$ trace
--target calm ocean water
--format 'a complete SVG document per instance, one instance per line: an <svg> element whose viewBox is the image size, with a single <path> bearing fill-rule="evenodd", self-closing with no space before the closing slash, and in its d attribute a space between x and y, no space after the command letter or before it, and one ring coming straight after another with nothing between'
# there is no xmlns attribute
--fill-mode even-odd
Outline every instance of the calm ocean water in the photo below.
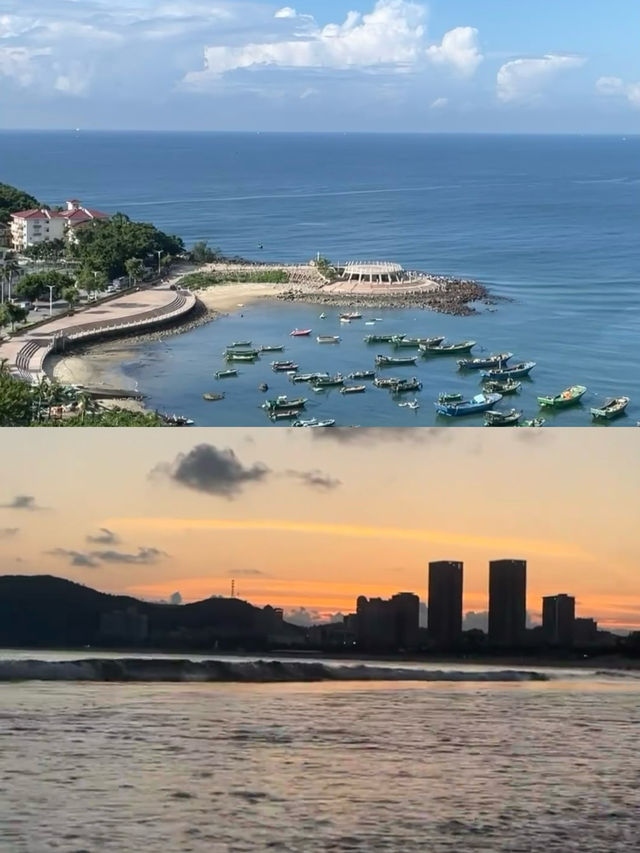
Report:
<svg viewBox="0 0 640 853"><path fill-rule="evenodd" d="M460 319L415 311L373 313L385 319L378 329L475 339L487 351L506 349L538 365L519 397L505 399L503 406L522 408L529 417L537 414L536 394L556 393L573 382L589 386L589 395L580 407L551 418L550 423L569 426L590 424L588 408L609 395L631 395L630 414L616 425L634 424L640 415L640 243L639 239L640 137L590 137L76 133L0 133L0 177L53 204L71 195L106 211L120 210L182 236L188 244L203 239L227 252L273 261L305 261L319 251L337 262L353 259L390 259L410 268L476 278L513 302L500 304L497 311ZM244 369L238 381L224 385L228 396L222 404L204 404L200 395L212 386L211 374L220 366L222 347L238 336L260 343L290 343L285 355L299 357L301 371L349 369L371 366L375 353L362 345L363 323L339 327L335 314L321 324L316 306L252 306L243 312L178 338L137 347L127 369L156 407L191 414L199 425L266 425L255 386L265 380L283 394L292 389L283 378L275 381L267 363ZM432 401L442 391L475 392L478 378L460 378L450 360L420 365L417 371L425 384L417 413L400 408L383 392L371 391L360 397L327 396L309 408L312 416L337 418L339 424L392 425L450 423L435 416ZM343 334L344 341L333 349L286 338L294 325L312 326L314 332ZM456 420L456 425L479 425L481 417Z"/></svg>
<svg viewBox="0 0 640 853"><path fill-rule="evenodd" d="M4 853L43 853L50 850L131 853L146 849L221 853L339 851L472 851L628 853L640 844L640 797L634 748L640 729L639 682L636 678L571 671L546 682L411 684L407 683L223 684L11 683L0 685L0 849Z"/></svg>

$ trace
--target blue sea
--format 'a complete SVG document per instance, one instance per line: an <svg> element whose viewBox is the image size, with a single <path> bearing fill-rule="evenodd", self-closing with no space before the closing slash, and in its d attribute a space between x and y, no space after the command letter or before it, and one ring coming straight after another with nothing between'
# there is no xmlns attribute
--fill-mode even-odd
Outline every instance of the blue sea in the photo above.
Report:
<svg viewBox="0 0 640 853"><path fill-rule="evenodd" d="M267 358L224 384L226 400L208 405L201 400L202 391L217 390L212 374L222 366L221 351L232 339L252 339L255 344L287 343L286 357L294 357L303 372L359 369L372 366L376 351L362 344L364 333L390 331L415 335L445 334L449 340L473 339L479 342L474 353L510 350L517 360L534 360L538 365L518 396L505 398L500 407L522 409L529 418L539 414L535 396L558 392L574 382L589 387L582 405L547 418L550 425L592 425L588 408L615 394L632 396L627 415L614 425L633 425L640 417L640 198L640 137L430 135L4 132L0 136L0 180L25 188L44 202L59 203L72 196L107 212L120 211L181 236L188 245L202 239L226 252L269 261L304 262L319 252L337 263L352 259L392 259L408 268L477 279L508 301L469 317L453 317L415 310L370 312L383 321L365 329L362 321L341 327L336 311L320 322L318 305L253 304L226 318L180 336L136 346L124 369L157 408L190 414L199 425L267 425L257 385L265 380L277 393L293 393L287 378L273 375ZM436 417L432 402L441 391L477 392L478 376L461 376L451 358L400 369L399 375L418 375L424 384L416 412L400 407L387 392L371 388L364 395L315 394L303 385L310 417L335 417L340 425L449 425L450 420ZM313 327L312 340L291 341L287 334L295 326ZM317 346L314 334L341 334L338 347ZM454 420L454 425L481 425L482 416Z"/></svg>

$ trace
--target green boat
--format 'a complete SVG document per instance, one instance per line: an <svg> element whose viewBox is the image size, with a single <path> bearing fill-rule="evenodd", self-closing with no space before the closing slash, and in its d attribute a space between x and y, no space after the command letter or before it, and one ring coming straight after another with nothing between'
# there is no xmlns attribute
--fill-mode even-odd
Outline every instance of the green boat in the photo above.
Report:
<svg viewBox="0 0 640 853"><path fill-rule="evenodd" d="M476 345L476 341L463 341L463 342L447 344L440 343L436 345L420 344L420 351L424 354L428 355L433 354L452 354L470 352L472 348Z"/></svg>
<svg viewBox="0 0 640 853"><path fill-rule="evenodd" d="M609 420L613 419L623 414L630 401L629 397L624 396L615 398L607 398L602 405L603 406L591 408L590 412L594 420L601 420L599 419Z"/></svg>
<svg viewBox="0 0 640 853"><path fill-rule="evenodd" d="M375 362L376 366L387 366L410 365L415 365L417 360L417 356L409 357L410 356L402 357L393 357L382 355L376 355Z"/></svg>
<svg viewBox="0 0 640 853"><path fill-rule="evenodd" d="M417 348L421 346L431 347L440 345L445 338L443 336L428 338L408 338L403 336L394 338L392 342L395 348Z"/></svg>
<svg viewBox="0 0 640 853"><path fill-rule="evenodd" d="M234 361L251 362L255 361L258 357L257 353L253 354L248 352L247 353L239 352L227 352L225 356L227 361Z"/></svg>
<svg viewBox="0 0 640 853"><path fill-rule="evenodd" d="M344 383L344 377L339 373L335 375L327 377L320 377L314 380L313 381L313 390L316 391L325 388L342 386Z"/></svg>
<svg viewBox="0 0 640 853"><path fill-rule="evenodd" d="M238 376L238 371L234 367L229 369L222 370L215 372L215 378L218 379L233 377Z"/></svg>
<svg viewBox="0 0 640 853"><path fill-rule="evenodd" d="M483 382L483 386L487 391L500 393L503 395L515 393L520 389L522 383L513 379L507 379L505 380L491 380Z"/></svg>
<svg viewBox="0 0 640 853"><path fill-rule="evenodd" d="M438 397L438 402L441 403L459 402L462 401L463 397L461 393L441 393Z"/></svg>
<svg viewBox="0 0 640 853"><path fill-rule="evenodd" d="M544 408L563 408L578 403L587 390L586 386L578 385L574 385L566 389L559 394L552 396L539 396L537 399L540 406Z"/></svg>
<svg viewBox="0 0 640 853"><path fill-rule="evenodd" d="M250 347L252 342L250 341L239 341L231 343L228 347L229 349L231 348L242 347Z"/></svg>
<svg viewBox="0 0 640 853"><path fill-rule="evenodd" d="M304 408L307 401L306 398L301 398L289 399L285 394L274 399L265 401L261 406L270 412L274 412L282 410L290 411L291 410Z"/></svg>
<svg viewBox="0 0 640 853"><path fill-rule="evenodd" d="M369 335L364 337L364 342L368 344L383 343L393 343L397 340L403 339L407 336L403 335Z"/></svg>
<svg viewBox="0 0 640 853"><path fill-rule="evenodd" d="M259 347L259 352L279 352L284 350L284 345L264 345Z"/></svg>

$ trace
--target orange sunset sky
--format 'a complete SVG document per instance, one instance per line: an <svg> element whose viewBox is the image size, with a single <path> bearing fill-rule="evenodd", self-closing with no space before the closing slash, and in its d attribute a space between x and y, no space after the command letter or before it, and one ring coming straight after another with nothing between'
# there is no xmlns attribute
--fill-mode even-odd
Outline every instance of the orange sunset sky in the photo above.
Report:
<svg viewBox="0 0 640 853"><path fill-rule="evenodd" d="M640 436L632 430L580 429L507 430L329 429L2 430L0 453L0 572L8 574L57 574L105 591L162 600L178 590L186 601L229 592L233 577L239 596L255 604L307 609L321 615L353 611L357 594L388 596L397 591L415 591L425 600L428 560L455 559L465 562L465 610L483 611L487 605L487 562L493 558L514 557L528 560L528 609L536 621L542 595L564 592L576 595L578 616L596 616L604 627L640 628L640 586L638 530L640 518Z"/></svg>

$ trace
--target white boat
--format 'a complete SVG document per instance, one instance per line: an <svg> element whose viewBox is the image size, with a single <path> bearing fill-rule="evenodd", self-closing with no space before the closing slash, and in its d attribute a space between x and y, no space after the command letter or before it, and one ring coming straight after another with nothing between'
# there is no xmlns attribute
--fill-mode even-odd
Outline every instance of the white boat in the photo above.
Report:
<svg viewBox="0 0 640 853"><path fill-rule="evenodd" d="M340 343L340 337L336 335L326 335L322 336L317 336L316 340L319 344L336 343Z"/></svg>
<svg viewBox="0 0 640 853"><path fill-rule="evenodd" d="M340 320L341 323L345 323L346 324L351 322L351 318L341 317Z"/></svg>
<svg viewBox="0 0 640 853"><path fill-rule="evenodd" d="M419 409L420 405L416 398L412 401L398 403L398 407L405 407L414 410Z"/></svg>
<svg viewBox="0 0 640 853"><path fill-rule="evenodd" d="M320 320L321 319L325 319L326 318L326 314L324 312L319 315Z"/></svg>

